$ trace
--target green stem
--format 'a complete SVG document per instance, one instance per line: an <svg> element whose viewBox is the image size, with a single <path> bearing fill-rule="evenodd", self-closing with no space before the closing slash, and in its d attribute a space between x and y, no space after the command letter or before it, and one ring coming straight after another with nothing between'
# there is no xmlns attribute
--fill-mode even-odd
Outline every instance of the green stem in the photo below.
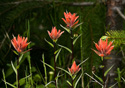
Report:
<svg viewBox="0 0 125 88"><path fill-rule="evenodd" d="M104 84L103 82L103 88L105 88L105 79L104 75L105 71L104 73L104 67L102 69L103 73L102 71L103 76L103 80ZM104 66L104 58L102 56L101 58L103 65Z"/></svg>
<svg viewBox="0 0 125 88"><path fill-rule="evenodd" d="M75 81L72 79L72 88L74 88L73 82Z"/></svg>
<svg viewBox="0 0 125 88"><path fill-rule="evenodd" d="M73 50L73 46L74 48L73 43L73 35L72 28L70 28L71 34L71 41L72 53L72 59L71 57L73 63L73 53L74 55Z"/></svg>
<svg viewBox="0 0 125 88"><path fill-rule="evenodd" d="M19 61L20 55L19 53L17 60L17 88L20 88L19 77Z"/></svg>
<svg viewBox="0 0 125 88"><path fill-rule="evenodd" d="M56 43L54 41L54 70L55 68L54 74L55 84L55 88L57 88L56 79L55 80L56 76L56 62L55 55L56 57L55 50L55 45Z"/></svg>

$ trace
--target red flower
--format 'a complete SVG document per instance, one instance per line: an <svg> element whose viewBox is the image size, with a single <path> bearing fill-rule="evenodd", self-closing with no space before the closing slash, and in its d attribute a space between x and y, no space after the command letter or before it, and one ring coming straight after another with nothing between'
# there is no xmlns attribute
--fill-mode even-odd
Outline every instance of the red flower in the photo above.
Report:
<svg viewBox="0 0 125 88"><path fill-rule="evenodd" d="M26 47L27 47L29 43L27 43L27 38L24 37L22 38L23 37L18 35L17 40L15 36L13 36L13 40L12 38L11 42L13 46L16 50L19 54L20 53L23 52Z"/></svg>
<svg viewBox="0 0 125 88"><path fill-rule="evenodd" d="M100 37L99 43L98 41L98 45L96 42L95 45L95 46L98 51L97 51L93 49L92 50L97 54L102 57L105 56L110 55L111 50L115 47L111 45L113 44L113 42L109 42L109 46L107 43L108 43L108 39L105 40L107 41L102 41Z"/></svg>
<svg viewBox="0 0 125 88"><path fill-rule="evenodd" d="M62 33L60 29L57 33L57 31L56 27L53 28L52 26L52 29L51 34L49 30L48 33L51 39L53 40L57 40L62 34L63 33L65 32L63 30Z"/></svg>
<svg viewBox="0 0 125 88"><path fill-rule="evenodd" d="M79 65L77 66L75 61L74 61L70 69L69 67L68 69L71 74L76 74L74 73L80 72L78 71L82 68L79 68Z"/></svg>
<svg viewBox="0 0 125 88"><path fill-rule="evenodd" d="M69 13L66 13L64 12L65 19L63 18L62 19L67 24L67 27L70 27L71 28L74 27L79 22L79 20L77 20L79 16L76 16L75 12L74 14L71 14L70 12ZM76 20L77 20L77 21Z"/></svg>

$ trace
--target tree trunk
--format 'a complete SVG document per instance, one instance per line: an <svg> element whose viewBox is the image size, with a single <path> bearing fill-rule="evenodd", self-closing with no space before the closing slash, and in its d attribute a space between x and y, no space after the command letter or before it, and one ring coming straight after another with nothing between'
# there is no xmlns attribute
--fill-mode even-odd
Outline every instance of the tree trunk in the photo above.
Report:
<svg viewBox="0 0 125 88"><path fill-rule="evenodd" d="M123 6L122 2L123 4L122 0L107 0L107 7L106 22L106 27L108 31L111 30L122 30L123 26L123 20L119 14L117 12L115 8L117 7L122 13L123 11ZM114 66L109 72L106 77L105 83L106 87L104 88L108 88L113 85L117 82L115 79L116 77L117 79L117 72L116 74L117 69L119 66L121 62L122 58L122 57L121 53L117 53L119 52L114 50L108 57L112 58L110 59L104 59L104 71L108 70L113 64ZM119 88L117 84L112 88ZM106 81L107 79L107 83ZM123 88L122 86L121 88Z"/></svg>

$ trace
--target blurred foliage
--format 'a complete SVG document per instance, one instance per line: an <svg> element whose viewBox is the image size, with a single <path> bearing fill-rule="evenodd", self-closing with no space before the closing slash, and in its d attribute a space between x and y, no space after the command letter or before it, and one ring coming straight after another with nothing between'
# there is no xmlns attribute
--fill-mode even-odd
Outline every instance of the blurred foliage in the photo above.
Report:
<svg viewBox="0 0 125 88"><path fill-rule="evenodd" d="M34 83L36 87L34 88L43 88L44 81L44 72L43 65L40 60L42 60L42 53L44 53L45 57L45 62L53 66L53 48L47 44L44 39L46 38L48 41L52 42L52 41L47 33L47 29L49 32L54 25L58 29L63 30L60 26L61 23L64 27L65 25L61 18L63 18L65 14L63 14L66 10L72 13L78 13L80 22L83 22L82 26L79 27L73 32L77 35L78 35L82 33L83 45L82 49L80 46L80 39L78 39L74 47L74 56L76 59L77 63L81 63L81 49L83 50L83 58L84 60L89 57L89 59L83 66L86 73L91 74L91 69L94 65L97 73L99 72L99 65L101 61L101 59L90 49L95 47L93 41L97 42L101 36L105 34L106 30L105 29L105 20L106 8L104 4L99 4L95 0L83 0L87 2L91 1L95 2L95 4L91 6L76 6L65 4L63 4L64 0L59 0L59 2L55 2L48 0L16 0L0 0L0 78L3 79L2 74L2 69L4 69L6 76L6 81L11 83L14 84L15 82L15 78L11 78L15 75L12 69L11 62L11 61L16 62L16 60L17 56L13 53L12 49L14 49L11 45L12 33L16 36L19 34L22 36L27 36L28 29L27 28L27 22L29 19L30 25L30 39L27 41L31 41L32 45L32 50L30 51L30 55L27 52L23 57L22 62L20 68L20 78L23 78L29 75L28 61L27 56L31 56L32 71L33 79ZM57 62L57 66L67 69L73 63L68 63L71 58L70 53L64 49L62 49L58 59ZM70 36L65 30L65 33L58 39L57 43L65 46L71 48L71 45ZM60 88L63 88L68 85L65 81L61 82L63 81L61 80L66 80L67 76L66 74L65 77L60 78L59 84ZM0 80L0 88L4 88L4 84L2 80ZM21 85L26 87L29 84L25 85L28 81L31 78L29 77L26 82ZM101 87L96 85L98 84L89 83L92 84L89 86L98 86L94 88L99 88ZM48 75L48 79L50 77L49 72L52 70L49 68L47 68ZM90 78L86 77L85 78L86 82L85 86L88 83ZM74 0L74 2L79 2L84 1L82 0ZM72 0L65 0L65 2L72 2ZM58 45L56 48L59 49ZM78 88L80 88L80 83ZM80 27L81 27L81 31L80 32ZM101 76L101 74L98 75Z"/></svg>

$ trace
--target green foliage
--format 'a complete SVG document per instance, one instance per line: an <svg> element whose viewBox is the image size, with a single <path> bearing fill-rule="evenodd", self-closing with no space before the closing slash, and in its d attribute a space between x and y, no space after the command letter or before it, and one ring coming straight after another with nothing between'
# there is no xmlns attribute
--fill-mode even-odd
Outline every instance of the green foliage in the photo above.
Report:
<svg viewBox="0 0 125 88"><path fill-rule="evenodd" d="M113 45L115 45L115 48L119 47L123 45L125 45L125 30L117 31L113 30L106 33L106 35L107 35L109 39L111 39L112 42L113 40Z"/></svg>

